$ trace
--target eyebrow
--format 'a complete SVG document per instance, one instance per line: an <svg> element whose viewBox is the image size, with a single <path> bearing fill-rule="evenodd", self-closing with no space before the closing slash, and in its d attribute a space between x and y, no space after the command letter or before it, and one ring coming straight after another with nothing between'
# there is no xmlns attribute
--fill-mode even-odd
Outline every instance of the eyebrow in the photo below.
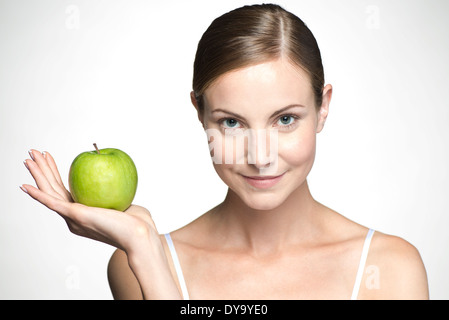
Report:
<svg viewBox="0 0 449 320"><path fill-rule="evenodd" d="M289 109L296 107L306 108L304 107L306 106L299 104L291 104L274 112L270 117L271 118L272 118L284 112ZM232 112L222 109L219 108L212 111L211 113L217 112L221 112L226 113L232 115L237 118L243 118L243 117L236 113Z"/></svg>

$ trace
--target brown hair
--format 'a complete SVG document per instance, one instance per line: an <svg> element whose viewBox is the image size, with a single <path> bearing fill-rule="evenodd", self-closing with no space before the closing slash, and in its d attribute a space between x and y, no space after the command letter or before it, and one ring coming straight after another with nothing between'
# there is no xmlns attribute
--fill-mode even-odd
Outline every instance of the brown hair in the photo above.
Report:
<svg viewBox="0 0 449 320"><path fill-rule="evenodd" d="M309 75L317 108L321 107L324 82L324 75L320 51L312 33L301 19L277 5L271 4L244 6L231 11L215 19L205 32L199 42L194 62L193 89L200 111L204 109L202 96L207 88L221 75L230 71L283 57L287 57L292 63L301 68Z"/></svg>

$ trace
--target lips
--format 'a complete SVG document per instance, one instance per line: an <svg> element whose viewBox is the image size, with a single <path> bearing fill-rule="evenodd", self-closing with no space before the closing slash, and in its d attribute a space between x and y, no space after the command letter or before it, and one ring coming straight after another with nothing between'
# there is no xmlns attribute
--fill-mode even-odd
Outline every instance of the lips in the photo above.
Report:
<svg viewBox="0 0 449 320"><path fill-rule="evenodd" d="M278 183L282 178L285 173L282 174L277 176L244 176L243 174L243 177L246 181L248 183L252 186L259 189L267 189L272 187Z"/></svg>

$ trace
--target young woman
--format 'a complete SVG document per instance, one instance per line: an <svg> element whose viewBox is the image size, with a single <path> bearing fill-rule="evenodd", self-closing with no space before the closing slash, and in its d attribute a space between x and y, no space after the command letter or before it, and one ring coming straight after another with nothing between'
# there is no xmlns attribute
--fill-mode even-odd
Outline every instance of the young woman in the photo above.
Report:
<svg viewBox="0 0 449 320"><path fill-rule="evenodd" d="M38 186L23 185L22 189L35 199L61 215L73 233L107 243L117 247L109 263L108 275L113 296L117 299L398 299L428 299L426 273L419 254L414 247L402 239L369 229L350 220L314 200L309 190L307 178L314 161L317 135L323 128L328 114L332 93L332 85L325 85L319 48L312 33L299 18L276 5L254 5L236 9L214 20L199 42L194 65L193 90L190 97L208 137L214 167L220 177L229 187L224 201L181 229L165 235L159 235L149 213L145 208L133 205L124 213L112 210L89 207L75 203L61 181L56 165L51 155L33 150L25 163Z"/></svg>

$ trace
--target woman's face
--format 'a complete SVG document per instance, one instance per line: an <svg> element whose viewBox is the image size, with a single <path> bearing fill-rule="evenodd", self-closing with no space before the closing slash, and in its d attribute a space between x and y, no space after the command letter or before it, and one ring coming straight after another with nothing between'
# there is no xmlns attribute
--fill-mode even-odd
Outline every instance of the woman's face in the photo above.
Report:
<svg viewBox="0 0 449 320"><path fill-rule="evenodd" d="M323 95L323 104L318 112L314 103L315 99L309 78L304 71L282 59L279 59L230 72L219 77L204 93L204 112L199 115L209 137L209 146L215 169L221 178L249 207L260 210L272 209L280 205L288 196L305 182L314 162L316 146L316 135L323 127L328 111L328 105L332 91L330 86L326 86Z"/></svg>

